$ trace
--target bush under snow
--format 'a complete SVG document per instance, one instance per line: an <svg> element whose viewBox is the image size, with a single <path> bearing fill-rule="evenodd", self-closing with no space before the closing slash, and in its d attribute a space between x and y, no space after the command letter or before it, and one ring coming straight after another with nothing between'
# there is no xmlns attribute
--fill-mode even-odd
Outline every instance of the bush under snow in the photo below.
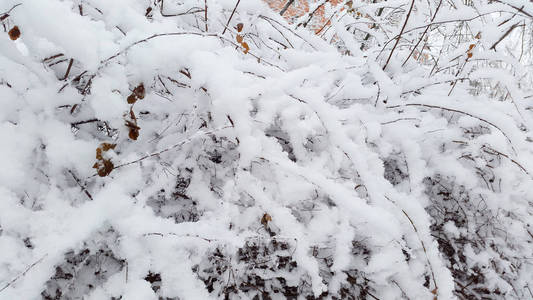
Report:
<svg viewBox="0 0 533 300"><path fill-rule="evenodd" d="M4 30L0 40L0 299L481 299L533 299L533 146L531 104L531 27L533 4L525 0L423 1L351 2L333 7L321 0L313 6L325 5L330 21L316 34L305 28L313 16L309 13L289 23L260 0L3 0L0 4L0 17Z"/></svg>

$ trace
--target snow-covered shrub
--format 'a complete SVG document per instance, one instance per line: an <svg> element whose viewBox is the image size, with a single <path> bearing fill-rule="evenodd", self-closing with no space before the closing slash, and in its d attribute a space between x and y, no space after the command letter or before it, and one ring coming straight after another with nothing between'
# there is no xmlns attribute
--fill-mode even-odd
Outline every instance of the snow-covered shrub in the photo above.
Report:
<svg viewBox="0 0 533 300"><path fill-rule="evenodd" d="M0 299L526 299L532 296L533 216L531 102L531 20L533 5L527 1L444 1L348 2L334 7L321 0L314 7L325 5L331 20L316 34L299 25L314 17L311 12L290 24L260 0L63 0L5 0L0 3L0 18L5 32L0 37Z"/></svg>

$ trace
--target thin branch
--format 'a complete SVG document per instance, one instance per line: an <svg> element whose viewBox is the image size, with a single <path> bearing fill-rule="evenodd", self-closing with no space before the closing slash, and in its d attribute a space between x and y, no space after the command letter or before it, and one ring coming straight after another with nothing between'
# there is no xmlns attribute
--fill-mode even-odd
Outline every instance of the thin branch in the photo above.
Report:
<svg viewBox="0 0 533 300"><path fill-rule="evenodd" d="M420 43L430 27L432 26L430 25L428 25L425 29L425 30L422 34L417 43L413 48L408 56L402 64L402 68L404 66L417 48ZM431 23L434 21L441 6L442 2L442 0L440 0L438 5L432 18L430 22ZM423 46L421 52L422 52L424 48Z"/></svg>
<svg viewBox="0 0 533 300"><path fill-rule="evenodd" d="M440 106L427 104L415 103L408 103L408 104L389 106L386 107L389 108L397 108L403 106L414 106L430 108L434 109L438 109L461 114L477 119L490 125L495 128L502 133L509 143L511 147L515 153L516 155L516 150L513 145L512 142L506 133L499 127L495 124L485 119L463 111L451 108L448 108Z"/></svg>
<svg viewBox="0 0 533 300"><path fill-rule="evenodd" d="M225 126L220 128L219 128L208 131L199 131L194 134L190 137L183 140L171 146L160 151L155 152L144 156L129 162L124 163L116 166L112 169L117 169L126 166L137 163L146 159L153 157L158 156L173 149L177 148L184 145L185 144L190 142L196 138L196 137L206 135L212 134L223 129L229 128L232 126Z"/></svg>
<svg viewBox="0 0 533 300"><path fill-rule="evenodd" d="M71 123L71 126L75 127L75 126L88 123L97 122L101 120L95 118L93 119L92 119Z"/></svg>
<svg viewBox="0 0 533 300"><path fill-rule="evenodd" d="M119 56L122 54L126 53L128 50L137 45L148 41L155 38L166 36L176 36L187 35L208 36L218 36L215 34L207 34L196 32L172 32L168 33L164 33L154 34L148 37L135 42L127 46L127 47L111 56L107 58L101 62L102 65Z"/></svg>
<svg viewBox="0 0 533 300"><path fill-rule="evenodd" d="M44 260L44 258L49 254L45 254L44 256L26 268L25 271L18 275L9 282L4 286L0 289L0 293L6 289L20 278L26 275L31 269Z"/></svg>
<svg viewBox="0 0 533 300"><path fill-rule="evenodd" d="M0 20L1 21L5 20L6 18L10 16L9 14L12 10L21 5L22 5L22 3L18 3L13 6L7 11L1 15Z"/></svg>
<svg viewBox="0 0 533 300"><path fill-rule="evenodd" d="M531 18L533 18L533 15L524 11L523 9L508 3L500 0L493 0L496 2L507 5L512 8L525 15Z"/></svg>
<svg viewBox="0 0 533 300"><path fill-rule="evenodd" d="M204 11L205 27L205 31L208 32L208 11L207 0L204 0L204 7L205 5Z"/></svg>
<svg viewBox="0 0 533 300"><path fill-rule="evenodd" d="M306 27L313 17L316 12L323 6L326 5L324 4L330 1L328 0L323 0L323 2L318 5L312 12L308 14L308 19L304 23L300 23L296 26L297 28L302 25L305 29Z"/></svg>
<svg viewBox="0 0 533 300"><path fill-rule="evenodd" d="M517 27L518 27L520 22L518 22L510 27L489 49L490 50L496 50L496 46L502 41Z"/></svg>
<svg viewBox="0 0 533 300"><path fill-rule="evenodd" d="M227 29L232 18L240 2L240 0L237 0L236 4L230 16L222 33L222 35L226 32L226 28Z"/></svg>
<svg viewBox="0 0 533 300"><path fill-rule="evenodd" d="M486 145L484 145L481 147L486 153L491 154L497 154L502 156L506 158L516 165L519 168L525 173L528 175L530 175L530 173L518 162L514 159L510 157L510 156L495 149Z"/></svg>
<svg viewBox="0 0 533 300"><path fill-rule="evenodd" d="M431 272L432 278L435 288L434 292L436 293L438 289L438 285L437 285L433 268L428 256L427 250L425 246L424 242L421 238L416 226L415 225L413 221L410 217L406 212L405 210L401 209L403 213L407 218L411 224L418 238L421 243L427 262Z"/></svg>
<svg viewBox="0 0 533 300"><path fill-rule="evenodd" d="M90 200L93 200L93 198L92 196L81 182L79 178L70 170L68 170L68 171L82 190Z"/></svg>
<svg viewBox="0 0 533 300"><path fill-rule="evenodd" d="M385 64L382 69L385 70L396 48L399 42L407 24L414 6L414 4L415 0L412 0L410 8L408 12L404 23L393 47Z"/></svg>
<svg viewBox="0 0 533 300"><path fill-rule="evenodd" d="M65 80L67 79L69 74L71 70L71 68L73 64L73 59L71 58L68 65L66 72L63 79L61 80Z"/></svg>
<svg viewBox="0 0 533 300"><path fill-rule="evenodd" d="M193 7L184 12L175 14L166 14L163 12L164 8L164 1L162 0L161 3L160 10L160 14L164 17L172 17L185 15L190 14L198 13L204 11L204 10L198 7Z"/></svg>
<svg viewBox="0 0 533 300"><path fill-rule="evenodd" d="M285 5L280 12L280 14L282 17L285 12L286 12L290 5L292 5L294 2L294 0L289 0Z"/></svg>

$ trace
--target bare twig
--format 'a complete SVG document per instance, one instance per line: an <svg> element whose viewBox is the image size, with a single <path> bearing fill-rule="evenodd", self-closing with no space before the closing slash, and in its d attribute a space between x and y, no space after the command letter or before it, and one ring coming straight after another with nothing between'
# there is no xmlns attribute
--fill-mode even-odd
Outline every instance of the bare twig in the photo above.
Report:
<svg viewBox="0 0 533 300"><path fill-rule="evenodd" d="M83 124L95 122L100 121L99 119L93 118L94 119L90 119L82 121L75 122L71 123L71 126L75 127L75 126Z"/></svg>
<svg viewBox="0 0 533 300"><path fill-rule="evenodd" d="M226 28L227 29L232 18L240 2L240 0L237 0L236 4L230 16L222 33L222 35L226 32Z"/></svg>
<svg viewBox="0 0 533 300"><path fill-rule="evenodd" d="M283 24L269 17L263 15L259 15L259 18L263 19L270 23L270 25L274 27L272 23L270 22L273 22L279 25L290 32L294 35L299 38L314 49L315 50L317 50L318 49L300 35L290 28L289 28Z"/></svg>
<svg viewBox="0 0 533 300"><path fill-rule="evenodd" d="M496 46L502 41L517 27L518 27L520 22L518 22L510 27L489 49L492 50L496 50Z"/></svg>
<svg viewBox="0 0 533 300"><path fill-rule="evenodd" d="M485 119L461 110L434 105L417 103L408 103L408 104L389 106L386 108L397 108L403 106L414 106L430 108L434 109L438 109L461 114L477 119L492 126L502 133L502 135L506 138L515 154L516 154L516 150L513 145L511 140L508 136L500 127L493 123Z"/></svg>
<svg viewBox="0 0 533 300"><path fill-rule="evenodd" d="M163 12L164 8L164 1L162 0L161 3L160 10L160 14L164 17L173 17L185 15L190 14L198 13L204 11L204 10L198 7L193 7L184 12L175 14L167 14Z"/></svg>
<svg viewBox="0 0 533 300"><path fill-rule="evenodd" d="M481 147L486 153L491 154L495 154L500 155L506 158L516 165L519 168L525 173L528 175L530 175L530 174L521 164L511 157L510 156L495 149L486 145L484 145Z"/></svg>
<svg viewBox="0 0 533 300"><path fill-rule="evenodd" d="M208 32L208 11L207 0L204 0L204 7L205 5L204 11L205 27L205 31Z"/></svg>
<svg viewBox="0 0 533 300"><path fill-rule="evenodd" d="M0 289L0 292L4 291L6 289L20 278L26 275L26 273L30 271L31 269L44 260L44 258L49 254L45 254L44 256L26 268L24 272L21 273L14 278Z"/></svg>
<svg viewBox="0 0 533 300"><path fill-rule="evenodd" d="M533 15L524 11L523 9L513 5L503 1L499 0L493 0L496 2L507 5L512 8L525 15L531 18L533 18Z"/></svg>
<svg viewBox="0 0 533 300"><path fill-rule="evenodd" d="M415 46L413 48L408 56L402 64L402 66L404 66L415 51L420 43L423 39L428 30L431 26L432 25L427 25L424 32L422 34ZM435 19L440 8L442 3L442 0L440 0L438 5L432 18L430 23L432 23ZM423 51L424 47L423 46L421 51Z"/></svg>
<svg viewBox="0 0 533 300"><path fill-rule="evenodd" d="M117 169L126 166L137 163L146 159L149 158L153 157L158 156L173 149L183 146L183 145L188 143L195 139L196 137L206 135L212 134L218 131L223 129L230 128L230 126L226 126L219 128L208 131L199 131L194 134L188 138L185 139L171 146L160 151L155 152L144 156L129 162L124 163L116 166L112 169Z"/></svg>
<svg viewBox="0 0 533 300"><path fill-rule="evenodd" d="M63 53L59 53L55 55L53 55L51 56L43 59L42 61L43 63L56 58L60 57L64 55Z"/></svg>
<svg viewBox="0 0 533 300"><path fill-rule="evenodd" d="M285 5L280 12L280 14L282 17L285 12L286 12L290 5L292 5L294 2L294 0L289 0Z"/></svg>
<svg viewBox="0 0 533 300"><path fill-rule="evenodd" d="M66 72L63 79L61 80L65 80L67 79L69 74L71 70L71 68L73 64L73 59L71 58L68 65Z"/></svg>
<svg viewBox="0 0 533 300"><path fill-rule="evenodd" d="M415 225L413 221L410 217L405 211L406 210L401 209L403 213L407 218L412 226L418 238L421 243L424 253L426 257L426 260L430 269L431 274L432 276L432 280L434 284L435 288L434 292L436 293L438 289L438 285L437 285L433 268L428 256L427 250L425 246L424 242L421 238L416 226Z"/></svg>
<svg viewBox="0 0 533 300"><path fill-rule="evenodd" d="M83 185L78 177L70 170L68 170L68 171L82 190L90 200L94 200L93 199L92 195L88 192L84 185Z"/></svg>
<svg viewBox="0 0 533 300"><path fill-rule="evenodd" d="M2 21L6 19L6 18L10 16L9 14L12 10L21 5L23 4L21 3L17 3L19 4L16 4L9 9L9 10L4 13L2 13L0 17L0 21Z"/></svg>
<svg viewBox="0 0 533 300"><path fill-rule="evenodd" d="M183 235L179 235L175 233L166 233L166 234L158 232L150 232L152 233L147 233L142 236L159 236L161 237L170 236L190 238L198 238L208 242L209 243L210 243L216 240L214 239L210 239L196 235L185 234Z"/></svg>
<svg viewBox="0 0 533 300"><path fill-rule="evenodd" d="M412 0L410 8L408 12L404 23L393 47L385 64L382 69L385 70L396 48L399 42L407 24L414 6L414 4L415 0Z"/></svg>
<svg viewBox="0 0 533 300"><path fill-rule="evenodd" d="M230 43L235 46L239 46L231 40L226 38L219 34L213 33L189 32L170 32L168 33L164 33L154 34L148 37L135 42L127 46L127 47L102 61L100 64L99 70L101 69L110 61L127 52L128 50L137 45L159 37L175 36L190 35L194 35L204 37L214 37L219 39ZM274 64L267 61L256 55L250 50L247 54L252 56L256 58L258 62L262 62L270 66L283 70L282 68ZM87 93L91 81L90 79L86 87L82 92L82 94ZM93 74L91 79L95 77Z"/></svg>
<svg viewBox="0 0 533 300"><path fill-rule="evenodd" d="M318 5L312 12L308 14L308 17L306 21L302 23L297 24L296 28L302 25L305 29L313 17L314 15L321 7L325 5L325 3L329 2L329 0L323 0L323 2Z"/></svg>
<svg viewBox="0 0 533 300"><path fill-rule="evenodd" d="M169 33L164 33L154 34L148 37L135 42L127 46L127 47L111 56L101 62L102 65L119 56L122 54L126 53L128 50L137 45L148 41L155 38L166 36L176 36L187 35L208 36L218 36L215 34L207 34L196 32L171 32Z"/></svg>

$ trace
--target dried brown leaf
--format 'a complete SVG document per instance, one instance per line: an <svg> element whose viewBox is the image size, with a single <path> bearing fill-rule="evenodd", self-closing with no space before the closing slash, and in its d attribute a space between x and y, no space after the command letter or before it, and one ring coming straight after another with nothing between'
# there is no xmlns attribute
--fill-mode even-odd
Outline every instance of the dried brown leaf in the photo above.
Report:
<svg viewBox="0 0 533 300"><path fill-rule="evenodd" d="M16 40L20 37L21 33L19 28L17 27L19 26L14 26L8 33L11 40Z"/></svg>
<svg viewBox="0 0 533 300"><path fill-rule="evenodd" d="M137 139L139 135L139 130L134 128L130 128L129 133L129 138L131 138L133 140L137 140Z"/></svg>
<svg viewBox="0 0 533 300"><path fill-rule="evenodd" d="M141 83L133 90L133 94L139 99L144 99L145 95L145 89L143 83Z"/></svg>
<svg viewBox="0 0 533 300"><path fill-rule="evenodd" d="M261 224L265 225L264 226L268 225L268 222L271 221L272 221L272 217L269 214L265 213L261 219Z"/></svg>
<svg viewBox="0 0 533 300"><path fill-rule="evenodd" d="M133 93L127 97L127 100L128 104L134 104L137 100L137 98L135 94Z"/></svg>
<svg viewBox="0 0 533 300"><path fill-rule="evenodd" d="M245 55L246 54L248 53L250 49L247 43L245 42L241 43L241 44L244 49L243 51Z"/></svg>
<svg viewBox="0 0 533 300"><path fill-rule="evenodd" d="M102 150L99 146L96 150L96 159L101 160L103 159L102 152Z"/></svg>
<svg viewBox="0 0 533 300"><path fill-rule="evenodd" d="M103 143L99 146L101 147L103 151L107 151L113 149L115 149L116 145L116 144L107 143Z"/></svg>

